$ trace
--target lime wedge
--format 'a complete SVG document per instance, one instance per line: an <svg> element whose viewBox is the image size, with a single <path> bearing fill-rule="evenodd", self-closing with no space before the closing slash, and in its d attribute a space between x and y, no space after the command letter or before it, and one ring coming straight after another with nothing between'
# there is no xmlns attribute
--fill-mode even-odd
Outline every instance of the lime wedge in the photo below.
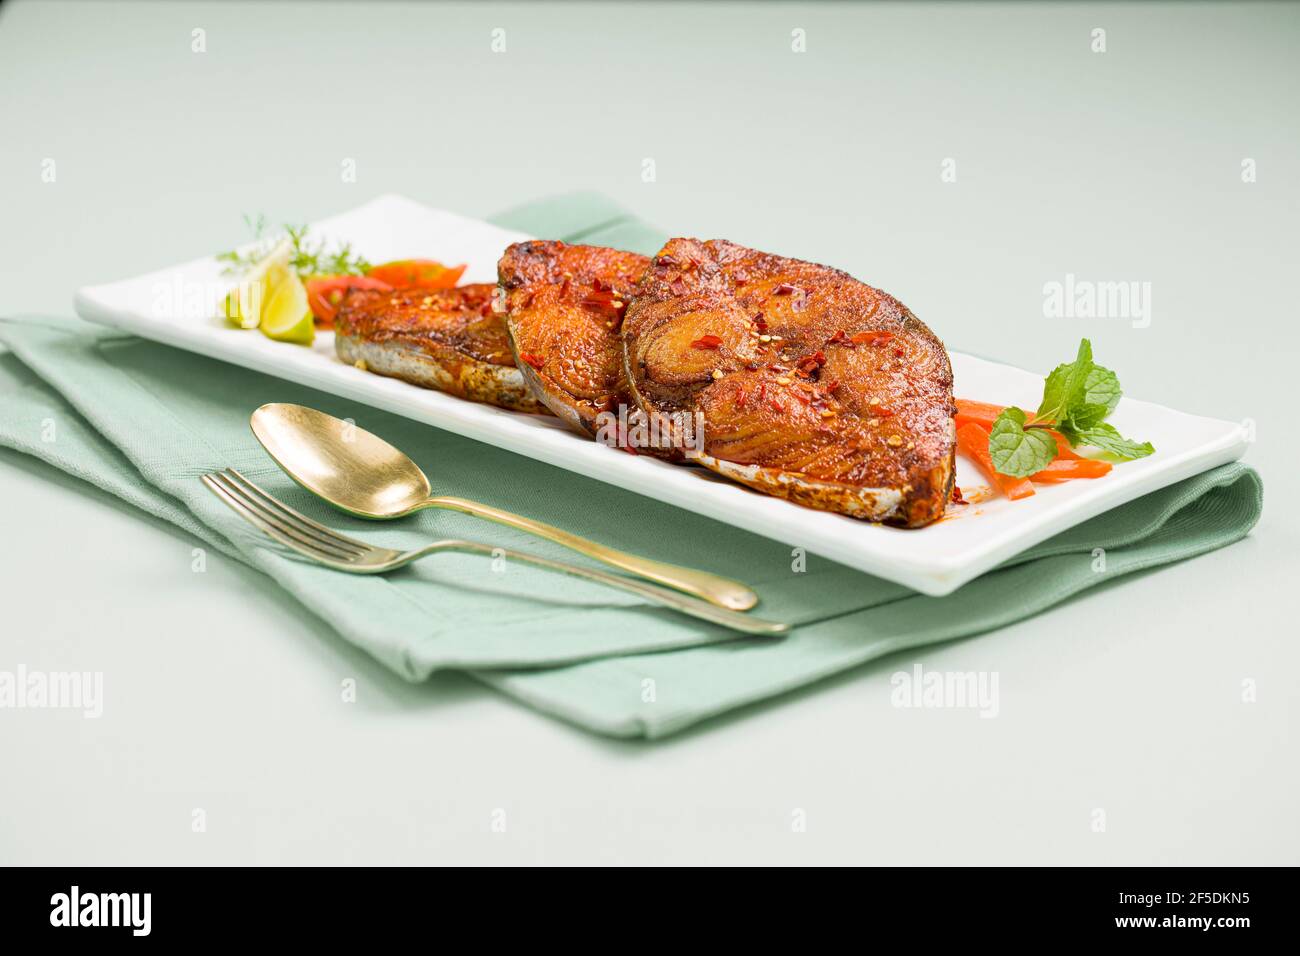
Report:
<svg viewBox="0 0 1300 956"><path fill-rule="evenodd" d="M275 286L289 271L288 265L292 249L290 242L286 240L278 245L243 276L236 287L227 296L224 302L224 314L228 321L246 330L258 327L266 304Z"/></svg>
<svg viewBox="0 0 1300 956"><path fill-rule="evenodd" d="M273 276L269 296L261 312L260 330L271 339L309 345L314 339L315 326L305 287L297 273L285 267L281 276Z"/></svg>

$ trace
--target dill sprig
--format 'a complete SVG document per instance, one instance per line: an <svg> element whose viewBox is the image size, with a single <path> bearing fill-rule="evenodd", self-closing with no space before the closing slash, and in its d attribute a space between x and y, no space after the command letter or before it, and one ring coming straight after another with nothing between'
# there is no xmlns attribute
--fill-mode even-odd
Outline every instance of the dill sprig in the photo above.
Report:
<svg viewBox="0 0 1300 956"><path fill-rule="evenodd" d="M307 225L284 224L282 234L267 235L266 218L260 214L254 218L245 214L244 219L257 242L246 253L233 250L218 254L215 259L225 264L224 273L229 274L245 272L268 255L280 242L287 238L291 247L289 265L303 278L315 275L349 274L362 276L372 267L370 262L354 252L351 243L344 242L331 246L323 240L310 238Z"/></svg>

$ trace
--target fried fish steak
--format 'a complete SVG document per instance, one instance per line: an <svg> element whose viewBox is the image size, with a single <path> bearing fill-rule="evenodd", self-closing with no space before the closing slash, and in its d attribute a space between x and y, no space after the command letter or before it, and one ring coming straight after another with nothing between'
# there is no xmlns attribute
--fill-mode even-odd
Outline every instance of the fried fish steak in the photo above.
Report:
<svg viewBox="0 0 1300 956"><path fill-rule="evenodd" d="M942 517L954 477L955 435L951 364L941 341L899 301L833 268L765 253L720 240L679 239L671 239L651 262L621 326L625 374L634 400L645 413L680 422L682 413L703 416L703 448L693 458L708 468L751 487L818 509L909 527L920 527Z"/></svg>
<svg viewBox="0 0 1300 956"><path fill-rule="evenodd" d="M596 435L598 414L627 403L618 330L629 300L650 259L646 256L608 248L538 240L509 245L498 263L499 285L505 292L506 322L518 366L535 397L575 430Z"/></svg>
<svg viewBox="0 0 1300 956"><path fill-rule="evenodd" d="M494 310L495 285L482 282L443 290L350 290L341 302L336 319L335 346L339 358L350 364L363 363L367 370L467 399L521 412L546 413L545 407L532 396L514 362L503 315Z"/></svg>

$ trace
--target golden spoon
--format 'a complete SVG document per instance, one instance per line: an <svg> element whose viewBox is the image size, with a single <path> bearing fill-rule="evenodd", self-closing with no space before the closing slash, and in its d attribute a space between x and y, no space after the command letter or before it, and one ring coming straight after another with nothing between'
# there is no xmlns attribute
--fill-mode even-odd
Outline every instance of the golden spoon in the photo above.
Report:
<svg viewBox="0 0 1300 956"><path fill-rule="evenodd" d="M429 507L448 509L491 520L542 537L618 569L698 597L717 606L744 612L758 604L758 594L742 584L710 573L653 560L622 552L526 517L461 497L433 496L428 478L416 464L398 449L360 427L317 410L294 404L273 403L260 406L249 420L254 434L278 465L300 485L342 510L362 518L383 520L402 517Z"/></svg>

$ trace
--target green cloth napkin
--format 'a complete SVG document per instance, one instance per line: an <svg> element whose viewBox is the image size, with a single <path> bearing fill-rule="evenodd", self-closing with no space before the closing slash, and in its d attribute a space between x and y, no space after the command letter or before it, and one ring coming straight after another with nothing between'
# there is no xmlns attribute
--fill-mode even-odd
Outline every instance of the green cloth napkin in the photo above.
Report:
<svg viewBox="0 0 1300 956"><path fill-rule="evenodd" d="M608 735L661 737L722 712L792 689L900 649L981 633L1026 617L1103 581L1222 547L1247 535L1262 511L1262 486L1257 473L1240 463L1223 466L1112 511L1045 542L946 598L932 598L810 555L802 572L793 570L792 548L600 482L305 387L71 319L1 319L0 444L31 454L195 535L207 545L270 575L314 614L408 680L421 681L438 668L459 668L542 711ZM648 557L705 568L751 583L762 594L761 614L800 625L784 639L745 639L590 583L522 565L463 555L435 556L386 577L353 576L320 568L290 554L249 527L206 490L198 476L232 465L287 503L344 532L391 547L411 547L435 537L464 537L581 563L577 555L522 533L455 513L427 511L398 523L363 522L324 506L282 474L248 431L248 414L270 400L305 404L354 421L408 452L429 474L437 491L482 500ZM539 235L653 252L664 237L599 196L583 194L534 203L495 218L500 225ZM1107 549L1106 572L1094 573L1092 551Z"/></svg>

